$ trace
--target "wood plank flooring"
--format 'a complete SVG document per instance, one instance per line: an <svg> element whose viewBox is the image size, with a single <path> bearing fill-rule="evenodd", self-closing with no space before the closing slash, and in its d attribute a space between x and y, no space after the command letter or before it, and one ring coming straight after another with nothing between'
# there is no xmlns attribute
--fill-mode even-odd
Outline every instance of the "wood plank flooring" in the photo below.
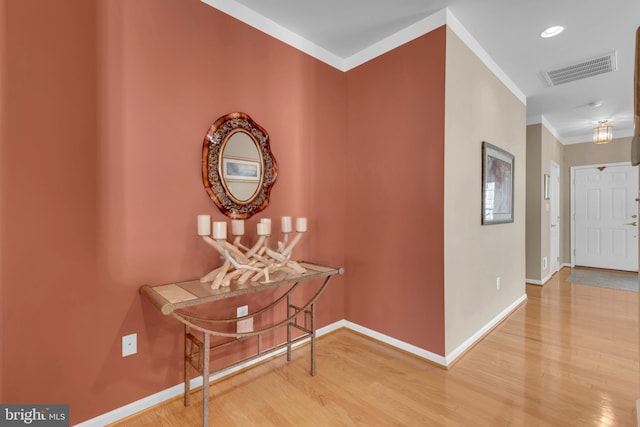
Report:
<svg viewBox="0 0 640 427"><path fill-rule="evenodd" d="M639 339L639 293L574 284L563 281L571 271L565 268L543 287L527 285L528 301L468 352L447 371L424 361L346 330L337 331L318 340L317 376L308 375L308 346L297 349L291 363L281 356L211 386L211 426L490 426L636 426L636 401L640 396ZM121 427L154 426L201 426L201 391L193 393L191 406L185 409L180 398L114 424Z"/></svg>

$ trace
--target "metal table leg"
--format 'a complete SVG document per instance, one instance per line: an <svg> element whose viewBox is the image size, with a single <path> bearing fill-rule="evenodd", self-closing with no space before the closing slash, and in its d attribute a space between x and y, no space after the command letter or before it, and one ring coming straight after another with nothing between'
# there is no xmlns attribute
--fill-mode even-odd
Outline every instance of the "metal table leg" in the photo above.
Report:
<svg viewBox="0 0 640 427"><path fill-rule="evenodd" d="M185 325L184 346L184 406L190 406L190 379L189 375L190 363L189 358L191 342L189 338L190 328L189 326Z"/></svg>
<svg viewBox="0 0 640 427"><path fill-rule="evenodd" d="M203 367L203 427L209 427L209 372L210 366L209 362L210 354L210 337L208 333L204 333L204 337L203 350L204 354Z"/></svg>
<svg viewBox="0 0 640 427"><path fill-rule="evenodd" d="M292 350L291 343L291 319L287 324L287 361L291 361L291 348ZM292 311L291 313L292 308L291 303L291 294L287 294L287 318L290 318L292 315Z"/></svg>
<svg viewBox="0 0 640 427"><path fill-rule="evenodd" d="M316 353L315 340L316 336L315 319L315 302L311 306L311 336L310 341L311 339L311 363L310 372L311 376L315 376L316 370Z"/></svg>

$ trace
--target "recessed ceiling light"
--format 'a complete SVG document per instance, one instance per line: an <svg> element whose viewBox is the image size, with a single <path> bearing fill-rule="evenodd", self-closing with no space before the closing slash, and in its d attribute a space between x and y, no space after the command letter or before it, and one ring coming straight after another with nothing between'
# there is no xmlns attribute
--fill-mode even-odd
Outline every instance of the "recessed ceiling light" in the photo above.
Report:
<svg viewBox="0 0 640 427"><path fill-rule="evenodd" d="M552 26L543 31L540 35L540 36L544 38L548 38L553 37L561 33L564 29L562 26Z"/></svg>

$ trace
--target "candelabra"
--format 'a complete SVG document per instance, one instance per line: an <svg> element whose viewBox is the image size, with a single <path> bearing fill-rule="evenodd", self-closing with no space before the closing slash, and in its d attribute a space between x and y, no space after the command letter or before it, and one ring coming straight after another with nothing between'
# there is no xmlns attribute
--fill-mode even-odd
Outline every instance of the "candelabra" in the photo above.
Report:
<svg viewBox="0 0 640 427"><path fill-rule="evenodd" d="M269 239L271 235L271 219L263 218L257 225L258 240L251 248L244 246L241 241L244 234L244 220L232 220L232 228L233 242L227 241L227 223L223 221L216 221L212 223L210 215L198 215L198 234L203 240L217 251L223 260L223 265L216 268L202 277L199 282L204 283L211 282L212 289L229 286L233 278L242 285L248 281L256 282L265 277L260 283L270 283L270 275L280 271L290 274L303 274L306 270L301 265L291 259L293 250L307 231L307 219L303 217L296 219L296 236L289 242L289 235L292 231L292 220L290 216L282 217L282 225L281 230L284 236L282 242L277 242L277 250L269 249ZM211 232L213 224L213 236Z"/></svg>

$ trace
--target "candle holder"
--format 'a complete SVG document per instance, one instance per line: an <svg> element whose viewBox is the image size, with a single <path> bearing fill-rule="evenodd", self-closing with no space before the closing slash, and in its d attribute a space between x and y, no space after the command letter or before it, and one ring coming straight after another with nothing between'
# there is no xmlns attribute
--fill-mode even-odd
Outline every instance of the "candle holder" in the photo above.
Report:
<svg viewBox="0 0 640 427"><path fill-rule="evenodd" d="M306 270L298 263L291 260L293 250L307 230L306 218L296 218L296 230L297 234L294 239L289 242L289 235L291 231L291 217L283 217L282 222L283 242L278 242L278 250L272 250L268 244L271 233L271 220L266 218L257 224L258 240L250 249L241 244L241 238L244 234L244 224L232 223L233 244L227 241L226 222L213 222L213 239L210 235L211 223L202 214L198 218L198 233L204 241L215 249L224 261L222 265L209 272L200 279L201 283L211 282L211 288L216 289L230 285L231 280L236 279L241 285L248 281L255 282L264 277L263 283L270 283L270 276L276 272L281 271L287 274L303 274Z"/></svg>

